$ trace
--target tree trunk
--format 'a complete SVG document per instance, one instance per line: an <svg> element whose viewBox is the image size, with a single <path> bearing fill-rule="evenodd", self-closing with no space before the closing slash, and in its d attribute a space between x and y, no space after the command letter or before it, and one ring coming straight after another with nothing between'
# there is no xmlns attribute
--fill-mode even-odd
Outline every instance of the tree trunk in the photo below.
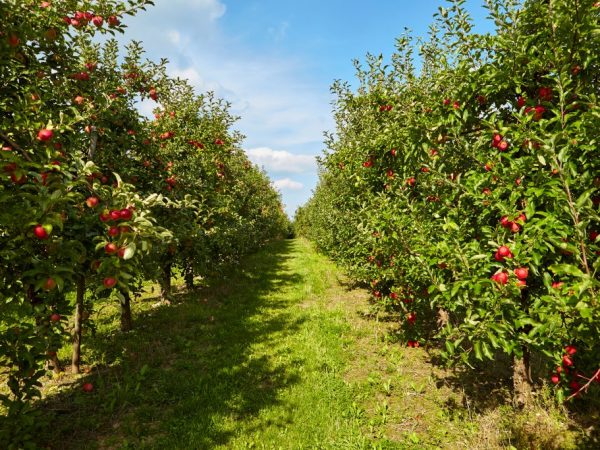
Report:
<svg viewBox="0 0 600 450"><path fill-rule="evenodd" d="M128 292L121 292L122 298L120 301L121 310L120 323L120 327L121 331L125 332L130 331L133 327L131 308L131 300L130 296Z"/></svg>
<svg viewBox="0 0 600 450"><path fill-rule="evenodd" d="M185 268L184 278L185 278L186 287L190 290L194 288L194 275L193 268L191 264L192 263L188 263Z"/></svg>
<svg viewBox="0 0 600 450"><path fill-rule="evenodd" d="M516 407L521 408L525 408L530 405L532 397L533 385L531 377L530 358L530 351L525 347L523 347L523 354L522 358L513 357L513 400Z"/></svg>
<svg viewBox="0 0 600 450"><path fill-rule="evenodd" d="M533 384L531 376L530 358L531 354L529 349L526 345L522 345L522 358L513 357L513 401L516 407L521 408L525 408L529 406L531 402L533 389ZM520 300L522 311L527 314L529 313L529 293L526 288L521 290L521 296ZM531 325L526 325L518 330L519 333L526 335L531 331Z"/></svg>
<svg viewBox="0 0 600 450"><path fill-rule="evenodd" d="M163 272L161 282L161 296L163 300L170 300L171 296L171 262L167 262L163 267Z"/></svg>
<svg viewBox="0 0 600 450"><path fill-rule="evenodd" d="M63 369L57 356L55 354L48 357L45 364L46 370L52 369L55 374L58 374L63 371ZM32 306L38 305L44 301L35 294L35 290L33 285L28 285L26 291L26 295L29 301ZM42 321L39 315L36 319L36 325L38 326L38 330L42 325Z"/></svg>
<svg viewBox="0 0 600 450"><path fill-rule="evenodd" d="M82 276L77 279L76 288L76 302L75 309L72 348L71 372L75 374L80 373L81 350L83 314L85 291L85 278Z"/></svg>

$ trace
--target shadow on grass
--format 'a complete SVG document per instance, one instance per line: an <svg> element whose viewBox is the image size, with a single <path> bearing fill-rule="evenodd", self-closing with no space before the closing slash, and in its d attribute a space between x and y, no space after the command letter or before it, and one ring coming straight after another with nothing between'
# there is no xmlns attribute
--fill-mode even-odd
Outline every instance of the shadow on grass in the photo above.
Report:
<svg viewBox="0 0 600 450"><path fill-rule="evenodd" d="M266 357L252 357L252 345L268 345L278 331L293 332L301 324L284 309L289 305L284 299L278 302L267 296L275 291L300 282L300 276L285 269L295 243L288 240L276 241L236 267L226 280L210 280L208 286L193 292L176 294L171 305L148 310L136 318L136 330L125 334L99 335L87 338L84 354L95 368L82 380L75 381L65 391L48 397L41 406L43 410L53 413L50 428L39 437L39 445L49 448L133 448L157 446L161 448L201 448L227 444L233 436L236 421L251 419L262 409L278 402L278 392L298 381L296 377L288 374L286 367ZM80 385L86 381L94 383L94 392L84 395Z"/></svg>
<svg viewBox="0 0 600 450"><path fill-rule="evenodd" d="M446 387L459 394L463 402L457 402L455 397L449 397L444 403L444 408L450 417L468 416L473 413L480 415L502 410L501 416L506 421L505 426L512 431L514 441L524 448L574 448L567 441L576 441L576 448L589 449L600 449L600 389L595 389L577 400L564 405L568 412L570 424L566 424L566 417L556 405L548 387L544 387L543 380L548 380L549 361L545 356L537 354L532 355L531 364L532 377L535 382L534 391L538 397L531 411L512 410L512 358L501 352L496 352L491 360L478 361L473 358L469 361L472 367L460 364L448 369L445 361L439 354L445 349L444 342L435 338L439 326L435 316L422 314L419 324L421 335L425 337L427 356L425 361L441 370L433 376L438 389ZM394 311L388 311L376 318L380 322L399 322L398 326L391 327L388 331L387 342L406 346L406 341L411 338L400 324L402 320L401 315ZM569 429L574 433L563 440L561 435L565 429ZM540 410L555 416L547 420Z"/></svg>

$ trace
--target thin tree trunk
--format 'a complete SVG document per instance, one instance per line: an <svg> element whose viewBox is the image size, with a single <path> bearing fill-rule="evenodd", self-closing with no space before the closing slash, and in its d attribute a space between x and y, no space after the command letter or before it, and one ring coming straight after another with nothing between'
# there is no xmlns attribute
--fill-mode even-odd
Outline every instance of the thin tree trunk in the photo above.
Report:
<svg viewBox="0 0 600 450"><path fill-rule="evenodd" d="M515 406L519 408L525 408L529 406L531 402L533 389L533 384L531 379L530 356L529 350L525 347L523 347L523 357L521 358L513 357L513 395Z"/></svg>
<svg viewBox="0 0 600 450"><path fill-rule="evenodd" d="M120 301L121 310L120 323L120 327L121 331L125 332L130 331L133 327L131 308L131 300L130 296L128 292L122 292L122 298Z"/></svg>
<svg viewBox="0 0 600 450"><path fill-rule="evenodd" d="M522 345L522 358L513 357L513 401L516 407L521 408L525 408L529 406L531 402L533 389L533 384L531 376L530 357L531 354L529 349L526 345ZM520 299L522 311L529 314L529 295L526 288L521 291L521 297ZM528 334L531 330L531 325L526 325L518 330L519 333Z"/></svg>
<svg viewBox="0 0 600 450"><path fill-rule="evenodd" d="M46 370L52 369L55 374L62 372L63 370L57 355L49 355L45 365ZM43 301L35 294L35 290L33 285L29 285L26 290L26 295L31 305L34 306L39 304ZM36 317L36 324L39 328L42 324L42 321L40 317Z"/></svg>
<svg viewBox="0 0 600 450"><path fill-rule="evenodd" d="M49 358L47 368L48 369L52 368L53 372L57 374L61 373L63 370L57 355L51 355L53 356L49 356Z"/></svg>
<svg viewBox="0 0 600 450"><path fill-rule="evenodd" d="M186 286L190 290L194 288L194 274L192 265L189 261L185 268L185 273L184 275Z"/></svg>
<svg viewBox="0 0 600 450"><path fill-rule="evenodd" d="M77 279L76 288L76 299L73 334L72 351L71 372L75 374L80 373L81 350L83 314L85 291L85 278L82 276Z"/></svg>
<svg viewBox="0 0 600 450"><path fill-rule="evenodd" d="M161 283L161 296L163 300L170 300L171 294L171 267L172 265L170 261L163 266L163 271Z"/></svg>

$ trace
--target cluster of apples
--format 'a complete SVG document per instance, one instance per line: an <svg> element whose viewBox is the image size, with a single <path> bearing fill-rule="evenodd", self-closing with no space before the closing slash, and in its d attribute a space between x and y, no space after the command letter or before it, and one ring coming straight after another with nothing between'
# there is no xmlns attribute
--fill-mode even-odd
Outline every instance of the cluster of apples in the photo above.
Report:
<svg viewBox="0 0 600 450"><path fill-rule="evenodd" d="M91 12L76 11L72 17L66 16L63 19L65 23L79 29L91 23L98 28L102 27L104 23L104 17L98 14L95 14ZM107 19L108 27L117 27L120 23L119 18L115 15L110 15ZM46 8L51 6L50 2L42 2L41 6Z"/></svg>
<svg viewBox="0 0 600 450"><path fill-rule="evenodd" d="M517 233L521 231L521 227L526 221L526 217L524 213L520 213L515 219L511 220L506 216L502 216L500 220L500 224L503 228L510 229L512 233Z"/></svg>
<svg viewBox="0 0 600 450"><path fill-rule="evenodd" d="M511 251L509 247L505 246L500 246L497 250L494 255L495 260L499 262L503 262L507 259L512 259L514 256ZM526 287L526 280L528 276L529 272L528 268L524 267L519 267L513 270L514 274L517 278L517 285L522 287ZM507 271L503 270L491 276L491 280L492 280L502 285L506 285L509 279L509 275Z"/></svg>
<svg viewBox="0 0 600 450"><path fill-rule="evenodd" d="M550 379L553 384L557 385L562 381L563 377L566 377L570 375L569 387L573 396L577 396L582 389L581 383L577 380L581 378L586 379L578 371L574 370L575 363L574 365L573 357L577 352L577 348L572 345L567 345L564 350L565 350L562 360L562 365L557 366L554 372L550 375ZM598 383L600 381L600 377L598 377L599 370L594 377Z"/></svg>

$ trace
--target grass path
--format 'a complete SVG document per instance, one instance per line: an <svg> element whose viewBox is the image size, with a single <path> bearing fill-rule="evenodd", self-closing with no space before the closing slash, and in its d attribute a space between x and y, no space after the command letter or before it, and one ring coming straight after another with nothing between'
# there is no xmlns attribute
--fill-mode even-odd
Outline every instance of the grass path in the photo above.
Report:
<svg viewBox="0 0 600 450"><path fill-rule="evenodd" d="M178 295L172 305L156 307L156 299L147 298L136 303L137 329L127 334L115 332L117 316L109 307L99 315L97 336L87 338L85 352L89 373L78 379L65 378L48 389L47 407L55 412L51 433L40 437L44 445L51 448L272 449L445 448L497 448L509 438L502 435L498 410L477 418L444 373L427 362L426 353L420 349L406 349L388 340L390 324L366 318L360 313L368 307L366 291L347 288L338 269L302 240L276 242L242 263L226 277L196 291ZM82 394L80 384L89 379L96 386L93 394Z"/></svg>

